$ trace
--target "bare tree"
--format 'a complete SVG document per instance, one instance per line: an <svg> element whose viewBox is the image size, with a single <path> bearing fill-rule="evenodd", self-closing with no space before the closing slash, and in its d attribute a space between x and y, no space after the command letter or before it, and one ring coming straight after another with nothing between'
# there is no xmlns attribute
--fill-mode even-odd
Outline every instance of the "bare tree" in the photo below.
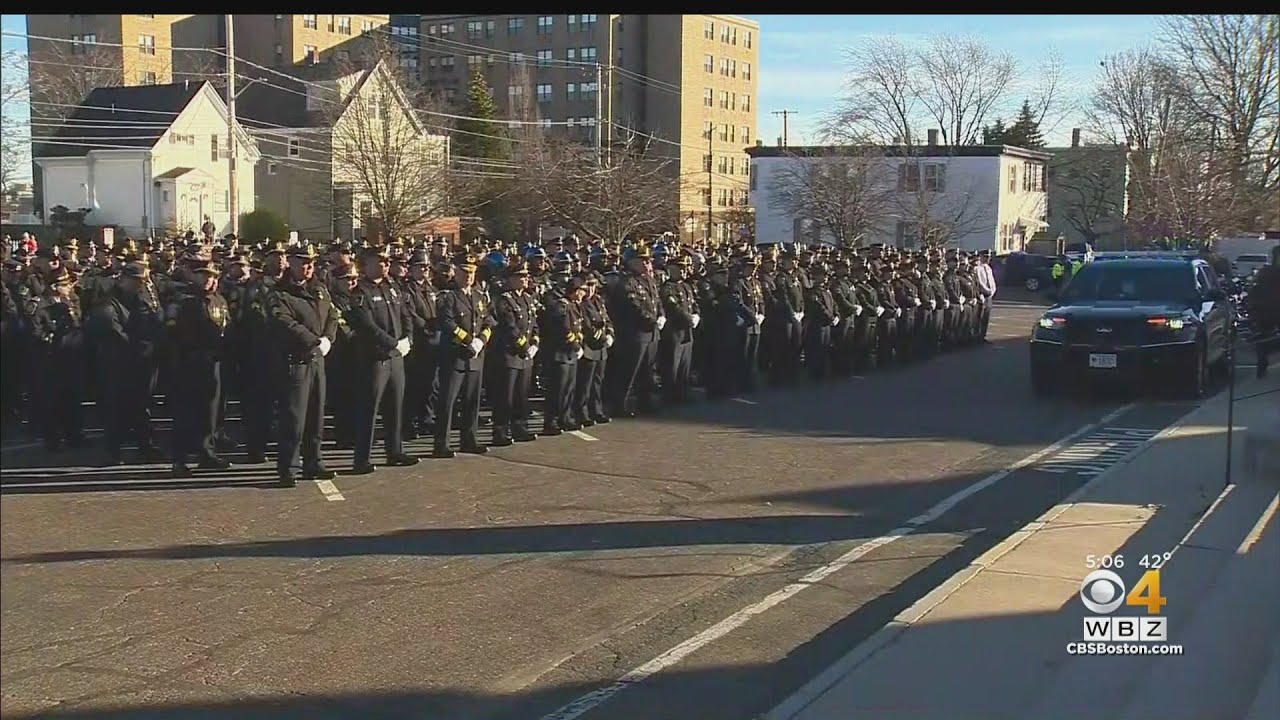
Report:
<svg viewBox="0 0 1280 720"><path fill-rule="evenodd" d="M856 247L889 217L896 190L883 151L864 147L832 149L816 155L790 156L770 179L770 203L773 208L811 226L817 235L830 237L841 247Z"/></svg>
<svg viewBox="0 0 1280 720"><path fill-rule="evenodd" d="M1124 230L1127 148L1122 145L1096 145L1069 148L1056 151L1049 168L1051 188L1055 205L1054 215L1075 231L1085 241L1096 247L1102 238Z"/></svg>
<svg viewBox="0 0 1280 720"><path fill-rule="evenodd" d="M1198 138L1227 176L1227 191L1237 200L1220 219L1224 231L1254 229L1264 203L1276 203L1280 186L1280 17L1273 15L1186 15L1165 20L1162 46L1177 80L1170 88L1179 107L1185 112L1187 121L1182 134Z"/></svg>
<svg viewBox="0 0 1280 720"><path fill-rule="evenodd" d="M533 197L535 211L579 235L604 242L619 242L632 235L654 233L672 229L676 211L676 194L673 190L672 160L652 155L642 139L618 144L606 158L599 158L594 148L570 141L547 140L522 146L522 179Z"/></svg>
<svg viewBox="0 0 1280 720"><path fill-rule="evenodd" d="M989 186L985 187L982 178L948 177L951 156L943 155L921 158L907 154L898 161L896 191L892 196L891 215L902 224L896 233L903 246L940 247L957 242L969 234L990 231L995 224L995 206ZM1033 207L1024 209L1022 215L1038 217L1043 208Z"/></svg>
<svg viewBox="0 0 1280 720"><path fill-rule="evenodd" d="M6 50L0 60L0 193L7 194L18 178L24 175L23 168L29 164L30 120L20 115L20 110L27 102L29 95L29 86L23 79L27 59L15 50Z"/></svg>

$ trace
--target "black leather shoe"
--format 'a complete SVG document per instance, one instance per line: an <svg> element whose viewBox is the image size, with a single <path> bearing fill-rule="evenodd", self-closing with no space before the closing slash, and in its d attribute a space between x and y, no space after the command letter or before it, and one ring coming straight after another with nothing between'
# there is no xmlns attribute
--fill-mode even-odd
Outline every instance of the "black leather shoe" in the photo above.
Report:
<svg viewBox="0 0 1280 720"><path fill-rule="evenodd" d="M569 432L580 431L582 426L576 422L562 427L564 431Z"/></svg>
<svg viewBox="0 0 1280 720"><path fill-rule="evenodd" d="M514 443L513 439L507 435L494 438L490 445L494 447L505 447L513 445Z"/></svg>
<svg viewBox="0 0 1280 720"><path fill-rule="evenodd" d="M250 464L260 464L266 462L266 454L262 451L252 451L247 454L246 461Z"/></svg>
<svg viewBox="0 0 1280 720"><path fill-rule="evenodd" d="M461 451L465 453L479 455L487 454L488 450L488 447L483 445L477 445L473 446L469 446L461 448Z"/></svg>
<svg viewBox="0 0 1280 720"><path fill-rule="evenodd" d="M225 470L231 468L231 463L223 458L216 456L212 456L201 460L198 465L199 469L218 470Z"/></svg>
<svg viewBox="0 0 1280 720"><path fill-rule="evenodd" d="M457 455L453 450L446 448L438 448L433 450L432 457L438 459L448 459L453 458Z"/></svg>
<svg viewBox="0 0 1280 720"><path fill-rule="evenodd" d="M190 468L184 463L177 463L172 466L170 476L177 479L190 478L193 474Z"/></svg>
<svg viewBox="0 0 1280 720"><path fill-rule="evenodd" d="M368 463L370 464L354 465L350 474L355 475L365 475L374 473L377 469L375 465Z"/></svg>
<svg viewBox="0 0 1280 720"><path fill-rule="evenodd" d="M139 445L138 450L145 462L160 462L165 458L165 454L153 445L149 444Z"/></svg>
<svg viewBox="0 0 1280 720"><path fill-rule="evenodd" d="M387 465L391 466L406 467L418 464L420 458L405 454L399 454L401 455L389 456L387 461Z"/></svg>
<svg viewBox="0 0 1280 720"><path fill-rule="evenodd" d="M586 419L581 422L581 428L588 428L593 426L597 423L591 419Z"/></svg>
<svg viewBox="0 0 1280 720"><path fill-rule="evenodd" d="M558 427L544 427L540 434L544 436L552 436L552 437L561 435L564 431Z"/></svg>
<svg viewBox="0 0 1280 720"><path fill-rule="evenodd" d="M278 474L277 486L284 488L294 488L297 484L297 477L290 473Z"/></svg>
<svg viewBox="0 0 1280 720"><path fill-rule="evenodd" d="M606 415L600 415L591 419L597 424L607 424L611 422L611 418Z"/></svg>
<svg viewBox="0 0 1280 720"><path fill-rule="evenodd" d="M513 434L513 439L517 442L531 442L537 440L537 435L526 431L524 432Z"/></svg>
<svg viewBox="0 0 1280 720"><path fill-rule="evenodd" d="M310 481L331 480L336 477L336 472L322 467L316 469L306 470L301 474L301 479Z"/></svg>

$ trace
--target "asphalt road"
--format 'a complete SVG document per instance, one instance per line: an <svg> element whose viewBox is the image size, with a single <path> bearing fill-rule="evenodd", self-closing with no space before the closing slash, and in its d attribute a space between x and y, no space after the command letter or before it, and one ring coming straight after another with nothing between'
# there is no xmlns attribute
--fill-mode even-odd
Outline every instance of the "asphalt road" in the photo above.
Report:
<svg viewBox="0 0 1280 720"><path fill-rule="evenodd" d="M1192 409L1192 404L1107 396L1038 400L1029 393L1025 337L1040 309L1019 304L998 306L989 345L850 380L766 390L746 398L700 403L528 444L359 477L339 477L332 486L273 490L267 465L149 488L164 466L103 470L28 448L4 451L1 502L0 708L5 717L154 718L749 718L767 710L935 585L1125 454L1124 438L1152 434ZM922 513L980 481L983 488L922 519ZM345 467L351 453L329 452L330 467ZM101 491L104 482L122 482L130 490Z"/></svg>

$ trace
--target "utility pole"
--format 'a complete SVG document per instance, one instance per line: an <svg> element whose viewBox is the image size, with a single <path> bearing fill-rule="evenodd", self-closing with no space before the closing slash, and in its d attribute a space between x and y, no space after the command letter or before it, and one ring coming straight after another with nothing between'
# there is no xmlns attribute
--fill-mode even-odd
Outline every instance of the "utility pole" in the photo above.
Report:
<svg viewBox="0 0 1280 720"><path fill-rule="evenodd" d="M603 100L602 65L597 62L595 66L596 80L595 84L596 88L596 113L595 143L598 166L603 164Z"/></svg>
<svg viewBox="0 0 1280 720"><path fill-rule="evenodd" d="M713 142L714 131L708 135L707 187L708 193L706 241L711 243L713 219L713 196L714 192L713 183L713 167L714 163Z"/></svg>
<svg viewBox="0 0 1280 720"><path fill-rule="evenodd" d="M797 114L798 116L798 111L788 109L784 109L779 111L772 111L771 115L781 115L783 119L783 129L782 144L784 148L788 146L788 120L790 115Z"/></svg>
<svg viewBox="0 0 1280 720"><path fill-rule="evenodd" d="M226 28L227 86L228 125L227 130L228 140L229 176L228 180L229 192L228 208L230 213L230 231L238 237L237 166L237 145L235 132L236 120L235 62L233 28L233 16L228 13L225 17Z"/></svg>

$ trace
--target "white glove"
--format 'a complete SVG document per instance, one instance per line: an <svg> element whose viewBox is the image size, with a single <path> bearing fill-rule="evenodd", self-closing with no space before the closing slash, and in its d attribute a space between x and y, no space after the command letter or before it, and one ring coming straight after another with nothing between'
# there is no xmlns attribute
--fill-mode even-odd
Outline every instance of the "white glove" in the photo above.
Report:
<svg viewBox="0 0 1280 720"><path fill-rule="evenodd" d="M960 294L959 299L959 303L962 305L966 303L966 297Z"/></svg>
<svg viewBox="0 0 1280 720"><path fill-rule="evenodd" d="M758 325L762 325L765 319L765 315L760 314L755 315L756 321Z"/></svg>
<svg viewBox="0 0 1280 720"><path fill-rule="evenodd" d="M902 315L902 307L901 309L900 307L895 309L896 311L896 317L901 317Z"/></svg>
<svg viewBox="0 0 1280 720"><path fill-rule="evenodd" d="M657 318L656 325L657 329L660 331L663 329L666 323L666 316L660 316Z"/></svg>
<svg viewBox="0 0 1280 720"><path fill-rule="evenodd" d="M577 349L574 354L574 360L576 361L581 360L584 356L584 351L581 349Z"/></svg>
<svg viewBox="0 0 1280 720"><path fill-rule="evenodd" d="M322 336L319 340L319 348L322 356L327 356L331 349L332 345L331 341L326 337Z"/></svg>
<svg viewBox="0 0 1280 720"><path fill-rule="evenodd" d="M949 309L951 306L951 301L948 299L944 299L944 309Z"/></svg>
<svg viewBox="0 0 1280 720"><path fill-rule="evenodd" d="M697 328L700 323L700 315L696 313L691 315L691 323L693 328Z"/></svg>
<svg viewBox="0 0 1280 720"><path fill-rule="evenodd" d="M918 298L914 298L914 304L916 307L920 307L922 305L922 301Z"/></svg>
<svg viewBox="0 0 1280 720"><path fill-rule="evenodd" d="M875 310L876 310L876 316L878 317L882 316L885 310L886 309L882 306L877 306Z"/></svg>
<svg viewBox="0 0 1280 720"><path fill-rule="evenodd" d="M936 309L937 305L937 301L932 299L929 301L930 309Z"/></svg>
<svg viewBox="0 0 1280 720"><path fill-rule="evenodd" d="M738 327L742 327L745 325L745 321L741 316L737 316L736 319L736 326Z"/></svg>
<svg viewBox="0 0 1280 720"><path fill-rule="evenodd" d="M841 317L838 316L834 317L831 323L833 327L837 326L840 322L840 318Z"/></svg>
<svg viewBox="0 0 1280 720"><path fill-rule="evenodd" d="M606 335L605 342L607 348L612 347L615 341L614 336L610 335Z"/></svg>
<svg viewBox="0 0 1280 720"><path fill-rule="evenodd" d="M803 318L803 313L793 313L793 318L796 323L801 323Z"/></svg>
<svg viewBox="0 0 1280 720"><path fill-rule="evenodd" d="M539 349L537 345L530 345L527 350L528 356L531 360L535 358L537 354Z"/></svg>
<svg viewBox="0 0 1280 720"><path fill-rule="evenodd" d="M479 355L483 349L484 345L484 341L477 337L471 341L470 346L475 356Z"/></svg>
<svg viewBox="0 0 1280 720"><path fill-rule="evenodd" d="M395 348L402 357L408 355L410 348L410 344L407 338L398 341Z"/></svg>
<svg viewBox="0 0 1280 720"><path fill-rule="evenodd" d="M860 316L864 310L863 306L854 304L855 317Z"/></svg>
<svg viewBox="0 0 1280 720"><path fill-rule="evenodd" d="M432 333L428 339L428 344L433 345L438 345L441 340L441 331L437 331Z"/></svg>

